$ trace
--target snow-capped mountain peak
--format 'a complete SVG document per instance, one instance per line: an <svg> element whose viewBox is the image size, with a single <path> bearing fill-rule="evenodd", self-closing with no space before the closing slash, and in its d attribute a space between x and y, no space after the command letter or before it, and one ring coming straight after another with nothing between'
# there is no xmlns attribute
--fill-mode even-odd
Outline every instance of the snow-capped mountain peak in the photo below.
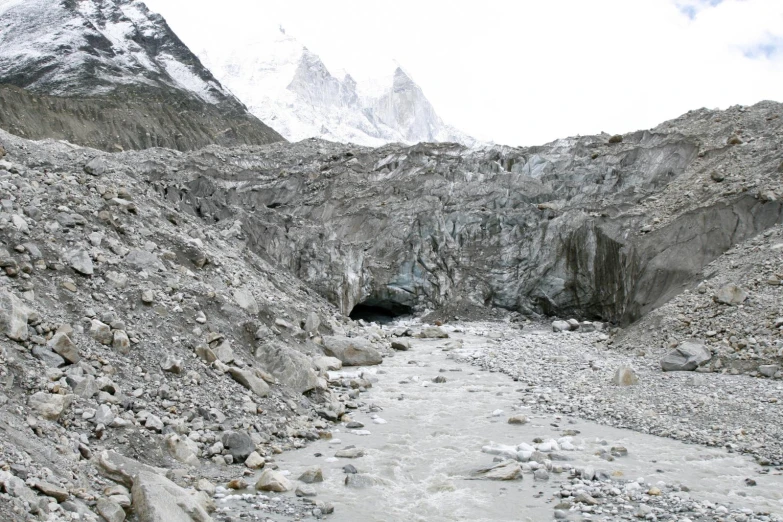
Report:
<svg viewBox="0 0 783 522"><path fill-rule="evenodd" d="M337 75L330 71L317 54L304 46L281 29L249 43L227 49L214 47L196 52L219 80L248 105L250 111L291 141L313 137L372 146L393 142L414 143L424 141L456 141L473 145L475 140L443 123L421 89L401 67L397 66L388 77L358 83L347 71Z"/></svg>

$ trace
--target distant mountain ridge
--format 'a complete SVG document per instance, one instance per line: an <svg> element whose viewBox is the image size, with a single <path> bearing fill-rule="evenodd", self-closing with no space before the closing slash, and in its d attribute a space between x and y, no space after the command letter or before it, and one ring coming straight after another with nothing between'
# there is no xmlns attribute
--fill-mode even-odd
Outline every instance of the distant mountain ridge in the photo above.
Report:
<svg viewBox="0 0 783 522"><path fill-rule="evenodd" d="M311 137L370 146L379 146L393 141L410 144L421 142L458 142L469 146L477 143L475 139L443 122L421 89L405 71L397 67L387 82L371 93L365 92L351 75L347 74L341 79L330 72L320 57L281 29L275 34L246 45L225 49L206 48L196 52L202 61L222 83L248 105L250 111L289 140L296 141Z"/></svg>
<svg viewBox="0 0 783 522"><path fill-rule="evenodd" d="M0 0L0 126L30 138L55 137L100 148L142 148L150 146L163 146L185 150L215 143L225 145L279 141L283 138L249 113L246 107L211 74L173 32L160 15L150 12L143 3L130 0Z"/></svg>

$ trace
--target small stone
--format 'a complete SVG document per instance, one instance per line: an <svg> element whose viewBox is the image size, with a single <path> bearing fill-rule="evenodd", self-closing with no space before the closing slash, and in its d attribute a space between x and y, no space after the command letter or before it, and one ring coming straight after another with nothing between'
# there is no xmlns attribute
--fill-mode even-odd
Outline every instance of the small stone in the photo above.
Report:
<svg viewBox="0 0 783 522"><path fill-rule="evenodd" d="M81 249L75 249L65 253L65 259L74 270L79 273L86 276L90 276L94 274L94 269L92 260L87 252Z"/></svg>
<svg viewBox="0 0 783 522"><path fill-rule="evenodd" d="M738 305L742 303L747 299L748 295L747 291L734 284L728 284L719 289L713 298L716 302L729 305Z"/></svg>
<svg viewBox="0 0 783 522"><path fill-rule="evenodd" d="M307 469L299 476L298 480L307 484L315 483L319 482L323 482L323 473L322 469L318 466L314 466Z"/></svg>
<svg viewBox="0 0 783 522"><path fill-rule="evenodd" d="M518 414L508 418L508 424L517 425L521 425L526 424L528 421L528 417L522 414Z"/></svg>
<svg viewBox="0 0 783 522"><path fill-rule="evenodd" d="M540 468L534 471L534 479L537 480L544 481L549 480L549 474L545 468Z"/></svg>
<svg viewBox="0 0 783 522"><path fill-rule="evenodd" d="M59 502L62 502L68 499L69 495L68 491L63 488L44 481L36 481L33 487L45 495L54 498Z"/></svg>
<svg viewBox="0 0 783 522"><path fill-rule="evenodd" d="M152 290L150 289L144 289L141 293L141 299L144 304L153 304L154 302L154 294Z"/></svg>
<svg viewBox="0 0 783 522"><path fill-rule="evenodd" d="M651 487L647 492L648 495L655 496L659 496L661 495L661 491L660 489L656 487Z"/></svg>
<svg viewBox="0 0 783 522"><path fill-rule="evenodd" d="M100 404L96 410L95 415L92 420L93 424L102 424L105 426L109 426L114 420L115 416L110 407L105 404Z"/></svg>
<svg viewBox="0 0 783 522"><path fill-rule="evenodd" d="M84 171L88 174L98 177L102 176L107 173L108 169L107 163L103 159L99 157L95 157L87 163L84 167Z"/></svg>
<svg viewBox="0 0 783 522"><path fill-rule="evenodd" d="M629 386L638 384L639 380L638 376L633 368L626 366L620 366L615 373L612 380L613 384L620 386Z"/></svg>
<svg viewBox="0 0 783 522"><path fill-rule="evenodd" d="M121 354L127 355L130 351L130 340L127 334L124 330L117 330L113 332L112 342L112 346L115 351Z"/></svg>
<svg viewBox="0 0 783 522"><path fill-rule="evenodd" d="M712 357L711 352L702 344L697 342L687 341L677 346L673 351L669 352L660 362L661 367L663 371L692 371L699 367L709 362Z"/></svg>
<svg viewBox="0 0 783 522"><path fill-rule="evenodd" d="M222 445L237 462L244 462L255 450L255 445L252 440L252 439L246 432L240 431L228 431L223 433L221 440Z"/></svg>
<svg viewBox="0 0 783 522"><path fill-rule="evenodd" d="M398 351L406 351L410 350L410 341L403 339L396 339L391 342L391 348Z"/></svg>
<svg viewBox="0 0 783 522"><path fill-rule="evenodd" d="M153 430L158 432L162 431L164 427L163 423L160 418L152 414L149 414L146 419L144 425L148 429Z"/></svg>
<svg viewBox="0 0 783 522"><path fill-rule="evenodd" d="M205 492L207 495L212 496L216 493L216 486L207 479L203 478L198 480L196 486L196 490Z"/></svg>
<svg viewBox="0 0 783 522"><path fill-rule="evenodd" d="M98 342L105 345L110 345L113 341L113 335L110 326L96 319L92 319L89 334Z"/></svg>
<svg viewBox="0 0 783 522"><path fill-rule="evenodd" d="M482 468L474 473L477 477L489 480L499 480L503 481L516 479L521 477L522 468L518 462L510 460L506 460L487 468Z"/></svg>
<svg viewBox="0 0 783 522"><path fill-rule="evenodd" d="M255 450L245 459L244 465L251 469L259 469L264 467L265 463L265 459L259 455Z"/></svg>
<svg viewBox="0 0 783 522"><path fill-rule="evenodd" d="M168 372L179 374L181 373L183 361L170 355L168 355L159 363L162 370Z"/></svg>
<svg viewBox="0 0 783 522"><path fill-rule="evenodd" d="M230 481L229 481L227 485L228 489L239 490L245 489L248 487L248 483L245 480L241 479L234 479Z"/></svg>
<svg viewBox="0 0 783 522"><path fill-rule="evenodd" d="M281 473L277 471L266 468L259 478L255 486L257 490L264 491L283 492L290 491L293 487L292 483Z"/></svg>
<svg viewBox="0 0 783 522"><path fill-rule="evenodd" d="M574 498L575 502L581 503L593 506L598 505L598 501L590 495L586 493L580 493Z"/></svg>
<svg viewBox="0 0 783 522"><path fill-rule="evenodd" d="M347 448L339 450L335 453L335 457L342 458L359 458L364 456L366 452L362 449L356 448Z"/></svg>
<svg viewBox="0 0 783 522"><path fill-rule="evenodd" d="M47 343L50 348L70 363L73 364L77 363L81 358L77 348L66 333L56 333L48 343Z"/></svg>
<svg viewBox="0 0 783 522"><path fill-rule="evenodd" d="M297 487L294 494L298 497L313 497L317 495L316 491L313 487L306 484L302 484Z"/></svg>

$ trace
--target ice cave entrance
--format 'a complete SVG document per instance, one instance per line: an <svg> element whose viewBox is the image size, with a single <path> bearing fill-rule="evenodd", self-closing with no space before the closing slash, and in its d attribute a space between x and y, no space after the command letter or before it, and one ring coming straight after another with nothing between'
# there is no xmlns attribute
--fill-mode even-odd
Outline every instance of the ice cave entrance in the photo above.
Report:
<svg viewBox="0 0 783 522"><path fill-rule="evenodd" d="M356 320L362 319L367 322L375 322L379 324L387 324L402 316L411 315L413 311L410 307L389 301L365 301L355 306L352 310L349 315L351 319Z"/></svg>

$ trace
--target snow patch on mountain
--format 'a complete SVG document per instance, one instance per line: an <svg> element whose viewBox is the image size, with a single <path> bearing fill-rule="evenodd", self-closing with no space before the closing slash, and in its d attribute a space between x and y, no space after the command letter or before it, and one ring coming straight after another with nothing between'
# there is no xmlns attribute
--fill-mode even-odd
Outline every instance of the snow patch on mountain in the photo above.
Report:
<svg viewBox="0 0 783 522"><path fill-rule="evenodd" d="M175 89L188 92L209 103L215 104L227 100L234 104L239 103L230 92L222 87L175 35L160 16L150 12L143 3L130 0L0 0L0 82L13 84L32 91L59 96L95 96L110 93L118 86L141 85Z"/></svg>
<svg viewBox="0 0 783 522"><path fill-rule="evenodd" d="M245 103L253 114L291 141L297 141L311 137L370 146L378 146L392 142L411 143L441 141L458 142L471 146L479 144L476 140L443 122L421 89L402 68L397 67L389 76L359 83L348 73L332 74L317 55L281 29L258 36L251 42L227 47L215 45L196 51L201 60L223 84Z"/></svg>

